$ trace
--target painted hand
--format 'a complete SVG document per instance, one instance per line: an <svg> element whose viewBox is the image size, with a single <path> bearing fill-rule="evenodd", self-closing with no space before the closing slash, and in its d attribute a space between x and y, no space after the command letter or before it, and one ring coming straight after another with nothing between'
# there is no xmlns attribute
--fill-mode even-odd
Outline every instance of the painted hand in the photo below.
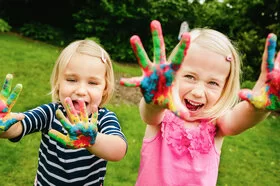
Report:
<svg viewBox="0 0 280 186"><path fill-rule="evenodd" d="M242 90L239 94L240 98L248 101L258 109L264 109L272 111L280 111L280 53L279 51L275 60L276 45L277 39L276 35L270 33L267 38L262 62L261 74L253 90L253 91L246 89Z"/></svg>
<svg viewBox="0 0 280 186"><path fill-rule="evenodd" d="M178 92L174 89L174 78L176 73L180 67L183 60L187 53L188 48L190 43L190 35L187 33L183 34L176 53L170 62L166 62L165 47L163 35L160 22L153 20L150 25L152 34L154 49L154 64L150 61L143 47L142 43L140 39L137 35L132 36L130 40L131 45L143 73L141 77L127 78L123 78L120 80L120 84L125 86L132 87L140 87L142 93L145 100L148 104L152 103L169 109L179 117L186 119L189 115L186 108L184 107L179 98Z"/></svg>
<svg viewBox="0 0 280 186"><path fill-rule="evenodd" d="M80 100L78 101L79 107L78 113L77 111L74 107L71 99L69 97L65 99L66 110L69 120L64 116L61 110L57 110L56 115L58 119L59 119L61 123L68 132L67 136L53 129L51 129L48 133L50 137L57 141L61 143L65 146L71 148L84 148L89 147L95 144L95 140L97 135L97 125L98 111L97 111L93 113L92 114L91 122L88 121L88 117L85 104L84 102Z"/></svg>
<svg viewBox="0 0 280 186"><path fill-rule="evenodd" d="M7 74L0 94L0 134L3 132L7 131L11 126L19 121L19 120L11 115L10 112L16 101L22 89L22 85L21 84L17 84L11 92L11 88L13 76L12 74Z"/></svg>

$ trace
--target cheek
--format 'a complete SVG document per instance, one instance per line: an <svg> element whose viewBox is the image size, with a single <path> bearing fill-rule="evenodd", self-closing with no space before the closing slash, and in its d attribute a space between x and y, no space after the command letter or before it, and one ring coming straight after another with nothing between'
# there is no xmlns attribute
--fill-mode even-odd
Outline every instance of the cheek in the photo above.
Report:
<svg viewBox="0 0 280 186"><path fill-rule="evenodd" d="M100 103L104 94L104 89L102 88L96 88L90 91L89 91L90 93L90 95L91 99L96 103L94 104L99 103Z"/></svg>
<svg viewBox="0 0 280 186"><path fill-rule="evenodd" d="M215 105L218 101L221 96L221 91L213 91L211 92L212 91L208 92L208 100L211 105Z"/></svg>
<svg viewBox="0 0 280 186"><path fill-rule="evenodd" d="M59 91L59 96L60 100L64 100L62 99L70 95L71 94L71 90L70 86L66 86L65 84L61 83L59 86L58 93Z"/></svg>
<svg viewBox="0 0 280 186"><path fill-rule="evenodd" d="M184 99L184 96L189 92L190 92L191 89L191 85L187 83L181 82L180 81L180 86L177 87L179 87L178 92L179 90L179 97L182 99Z"/></svg>

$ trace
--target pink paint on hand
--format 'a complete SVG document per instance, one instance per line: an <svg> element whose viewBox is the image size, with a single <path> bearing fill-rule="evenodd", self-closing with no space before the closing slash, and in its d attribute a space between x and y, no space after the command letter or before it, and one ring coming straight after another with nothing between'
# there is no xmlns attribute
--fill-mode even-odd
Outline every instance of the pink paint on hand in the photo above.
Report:
<svg viewBox="0 0 280 186"><path fill-rule="evenodd" d="M0 118L4 118L8 113L7 111L7 107L5 103L1 100L0 101Z"/></svg>

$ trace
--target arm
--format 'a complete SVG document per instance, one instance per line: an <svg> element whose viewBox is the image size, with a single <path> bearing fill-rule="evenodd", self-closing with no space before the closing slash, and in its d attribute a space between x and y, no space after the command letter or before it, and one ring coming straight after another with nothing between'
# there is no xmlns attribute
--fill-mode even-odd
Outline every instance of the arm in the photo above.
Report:
<svg viewBox="0 0 280 186"><path fill-rule="evenodd" d="M99 121L98 128L99 128L95 142L95 144L89 147L87 147L87 150L93 154L94 154L99 157L105 159L109 161L118 161L122 159L125 155L127 150L127 143L125 137L121 131L121 129L117 116L112 112L104 108L105 109L99 109Z"/></svg>
<svg viewBox="0 0 280 186"><path fill-rule="evenodd" d="M156 105L152 104L147 104L144 99L145 98L142 98L139 105L140 115L143 121L147 124L152 125L156 125L160 124L163 119L164 115L164 111L165 109Z"/></svg>
<svg viewBox="0 0 280 186"><path fill-rule="evenodd" d="M223 136L228 136L235 135L239 134L248 129L254 126L258 123L266 118L269 114L269 112L265 110L261 110L254 107L253 105L246 101L242 101L233 108L233 109L217 120L217 124L219 128L219 133Z"/></svg>
<svg viewBox="0 0 280 186"><path fill-rule="evenodd" d="M274 59L276 47L276 36L273 34L269 34L267 38L262 60L261 73L252 91L245 89L240 92L239 95L241 99L246 100L241 102L235 106L233 110L228 113L223 117L217 121L222 135L233 135L238 134L252 127L258 123L263 120L269 115L270 111L279 111L280 107L280 92L279 94L280 86L280 71L279 67L280 61L280 52L277 56L274 64Z"/></svg>
<svg viewBox="0 0 280 186"><path fill-rule="evenodd" d="M127 146L126 142L120 136L103 134L101 133L97 133L96 141L95 144L89 147L87 147L87 150L93 154L108 161L118 161L122 159L125 155L126 154Z"/></svg>
<svg viewBox="0 0 280 186"><path fill-rule="evenodd" d="M143 73L141 77L130 78L128 79L122 78L120 82L122 86L123 85L133 87L140 87L143 95L143 98L140 103L140 113L144 121L149 124L154 125L160 123L163 115L163 111L167 109L171 110L174 114L181 118L186 119L189 115L187 110L176 96L178 97L177 92L173 91L174 83L174 78L176 73L180 67L183 60L187 53L188 48L190 43L190 35L187 33L183 34L182 38L178 46L178 49L170 63L166 61L165 50L165 46L162 32L160 23L155 20L151 22L151 30L153 39L154 49L154 64L150 61L144 49L140 39L138 36L132 36L130 40L131 45Z"/></svg>

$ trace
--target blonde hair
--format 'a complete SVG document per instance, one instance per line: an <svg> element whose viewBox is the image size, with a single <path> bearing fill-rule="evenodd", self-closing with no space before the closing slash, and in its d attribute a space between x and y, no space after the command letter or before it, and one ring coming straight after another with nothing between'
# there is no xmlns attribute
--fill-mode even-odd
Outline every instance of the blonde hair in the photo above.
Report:
<svg viewBox="0 0 280 186"><path fill-rule="evenodd" d="M231 109L239 100L238 95L240 88L240 78L241 60L239 54L237 50L228 37L221 33L215 30L206 28L198 28L194 29L190 32L191 38L191 45L195 44L200 47L224 56L225 63L230 63L230 71L225 84L221 95L219 99L214 106L209 109L210 110L205 111L205 117L215 119L219 117L224 114L227 110ZM177 50L177 47L175 47L170 56L169 59L173 59L172 58Z"/></svg>
<svg viewBox="0 0 280 186"><path fill-rule="evenodd" d="M105 80L106 84L103 95L102 100L99 106L101 106L108 102L111 98L113 94L114 90L114 76L112 64L109 54L100 46L98 44L91 40L79 40L71 43L64 49L62 51L55 63L52 73L51 78L51 89L52 101L56 102L60 102L59 97L59 81L60 77L67 65L70 61L72 57L75 53L92 56L93 57L98 57L105 64L106 68Z"/></svg>

